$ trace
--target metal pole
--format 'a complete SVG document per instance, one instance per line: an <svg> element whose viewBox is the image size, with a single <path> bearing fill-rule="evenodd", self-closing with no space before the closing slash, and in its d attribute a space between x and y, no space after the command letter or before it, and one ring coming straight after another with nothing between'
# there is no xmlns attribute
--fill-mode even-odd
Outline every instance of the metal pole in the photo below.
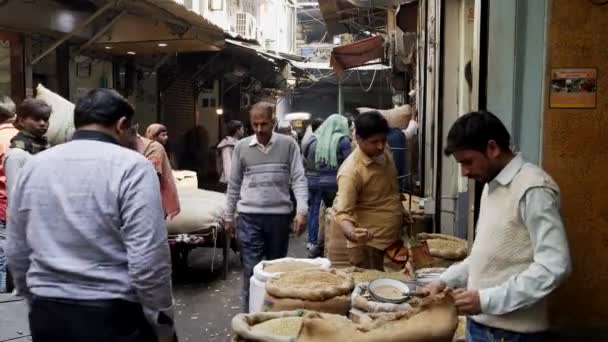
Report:
<svg viewBox="0 0 608 342"><path fill-rule="evenodd" d="M30 64L33 65L40 61L43 58L53 51L62 44L68 40L76 34L82 30L88 25L105 12L112 7L116 6L121 0L108 2L107 4L100 8L93 14L80 24L73 30L69 33L65 35L60 39L53 44L46 50L34 59Z"/></svg>
<svg viewBox="0 0 608 342"><path fill-rule="evenodd" d="M344 104L342 90L342 80L340 76L338 76L338 113L342 115L344 114Z"/></svg>

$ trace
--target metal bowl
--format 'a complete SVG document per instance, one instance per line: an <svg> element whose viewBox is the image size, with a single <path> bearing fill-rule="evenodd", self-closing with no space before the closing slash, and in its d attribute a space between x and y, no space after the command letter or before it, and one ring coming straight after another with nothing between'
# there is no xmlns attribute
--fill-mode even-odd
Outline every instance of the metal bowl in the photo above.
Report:
<svg viewBox="0 0 608 342"><path fill-rule="evenodd" d="M399 304L404 302L410 299L410 295L411 289L405 283L398 280L383 278L377 279L369 283L368 290L372 298L377 301L382 302L388 303ZM392 299L383 297L374 291L378 287L384 285L393 286L401 291L403 295L402 298L396 299Z"/></svg>

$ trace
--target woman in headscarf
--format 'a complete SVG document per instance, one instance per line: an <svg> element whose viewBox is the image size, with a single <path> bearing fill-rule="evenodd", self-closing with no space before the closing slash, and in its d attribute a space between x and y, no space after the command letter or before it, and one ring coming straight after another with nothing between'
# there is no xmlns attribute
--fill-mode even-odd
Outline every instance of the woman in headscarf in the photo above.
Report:
<svg viewBox="0 0 608 342"><path fill-rule="evenodd" d="M149 160L153 165L159 178L162 203L166 217L170 219L178 215L180 211L180 206L177 189L170 162L162 142L158 140L160 134L158 130L159 126L165 129L164 136L167 137L165 127L159 124L153 124L148 127L145 138L137 134L137 129L136 125L132 130L133 140L133 148ZM152 126L157 126L153 129L151 130ZM149 135L151 138L147 138ZM157 137L157 139L152 138Z"/></svg>
<svg viewBox="0 0 608 342"><path fill-rule="evenodd" d="M351 134L348 119L340 114L333 114L326 119L318 128L314 134L316 138L310 145L309 150L314 151L314 156L308 155L314 161L319 174L319 188L321 196L326 208L331 208L337 192L337 172L339 168L351 152ZM308 255L314 257L321 255L323 241L314 244ZM318 230L318 219L309 218L309 221L316 221ZM312 232L316 242L316 234L319 232ZM309 231L309 239L311 234Z"/></svg>
<svg viewBox="0 0 608 342"><path fill-rule="evenodd" d="M168 140L168 133L167 129L164 125L156 123L154 123L147 127L145 135L145 138L159 142L159 143L165 147L166 147Z"/></svg>

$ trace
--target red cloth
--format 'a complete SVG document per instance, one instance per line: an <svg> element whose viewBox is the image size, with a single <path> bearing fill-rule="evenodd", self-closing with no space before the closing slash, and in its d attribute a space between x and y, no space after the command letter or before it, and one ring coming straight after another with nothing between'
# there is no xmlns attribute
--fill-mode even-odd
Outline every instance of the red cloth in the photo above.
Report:
<svg viewBox="0 0 608 342"><path fill-rule="evenodd" d="M6 177L4 171L4 160L5 154L8 150L10 146L10 142L13 137L18 133L18 130L14 127L12 123L4 123L0 125L0 220L6 221L7 198L6 189Z"/></svg>
<svg viewBox="0 0 608 342"><path fill-rule="evenodd" d="M375 36L373 37L357 41L353 43L336 47L332 50L330 62L330 65L339 76L347 69L358 67L363 65L370 61L384 58L384 46L383 48L384 39L380 36Z"/></svg>

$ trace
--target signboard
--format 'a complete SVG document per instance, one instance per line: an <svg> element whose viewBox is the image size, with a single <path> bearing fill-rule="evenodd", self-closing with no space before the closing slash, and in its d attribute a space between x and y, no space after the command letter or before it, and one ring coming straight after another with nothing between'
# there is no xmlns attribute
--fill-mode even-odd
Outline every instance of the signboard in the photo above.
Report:
<svg viewBox="0 0 608 342"><path fill-rule="evenodd" d="M597 102L597 68L554 68L551 73L550 108L596 108Z"/></svg>

